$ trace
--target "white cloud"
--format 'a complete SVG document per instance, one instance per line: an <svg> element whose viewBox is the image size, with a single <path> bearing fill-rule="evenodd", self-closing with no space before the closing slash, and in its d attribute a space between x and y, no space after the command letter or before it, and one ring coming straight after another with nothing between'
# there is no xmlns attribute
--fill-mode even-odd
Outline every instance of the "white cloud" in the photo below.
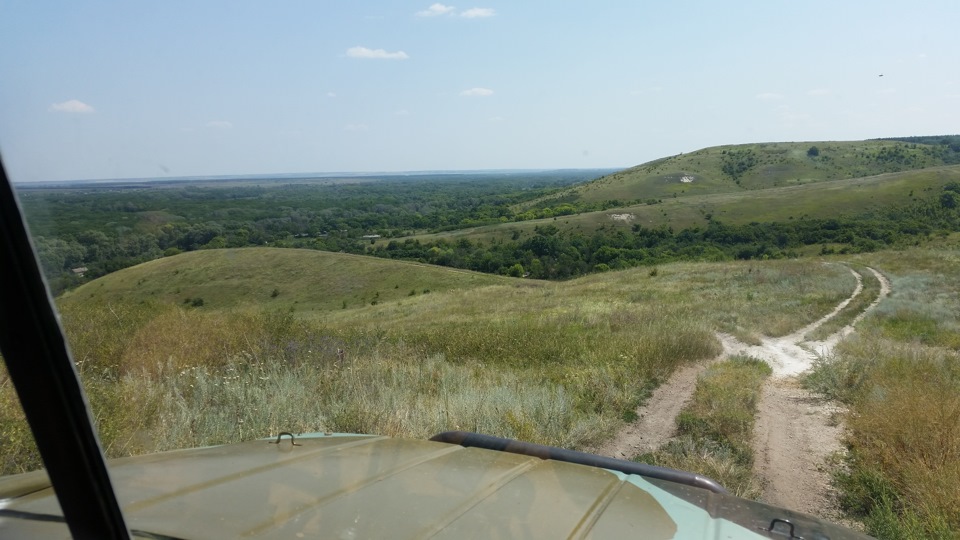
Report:
<svg viewBox="0 0 960 540"><path fill-rule="evenodd" d="M434 3L427 9L419 12L415 15L422 17L427 17L438 16L448 14L452 14L455 8L452 6L448 6L438 3Z"/></svg>
<svg viewBox="0 0 960 540"><path fill-rule="evenodd" d="M346 56L353 58L376 59L382 59L405 60L410 57L403 51L389 52L383 49L371 49L360 46L350 48L346 52Z"/></svg>
<svg viewBox="0 0 960 540"><path fill-rule="evenodd" d="M821 88L819 89L812 89L807 92L807 95L814 96L823 96L830 95L832 92L828 89Z"/></svg>
<svg viewBox="0 0 960 540"><path fill-rule="evenodd" d="M369 129L367 125L363 124L348 124L344 126L344 130L354 132L361 132L366 131Z"/></svg>
<svg viewBox="0 0 960 540"><path fill-rule="evenodd" d="M496 123L503 122L504 120L505 119L501 116L496 116L489 118L488 121Z"/></svg>
<svg viewBox="0 0 960 540"><path fill-rule="evenodd" d="M326 93L326 97L330 98L334 98L337 97L337 94L331 91L330 91Z"/></svg>
<svg viewBox="0 0 960 540"><path fill-rule="evenodd" d="M233 124L231 122L222 120L214 120L206 123L205 126L209 128L222 129L229 129L233 128Z"/></svg>
<svg viewBox="0 0 960 540"><path fill-rule="evenodd" d="M76 99L72 99L67 101L50 105L51 106L47 109L52 112L83 113L92 113L95 111L93 107Z"/></svg>
<svg viewBox="0 0 960 540"><path fill-rule="evenodd" d="M779 100L784 98L784 96L776 93L766 92L767 93L762 93L755 96L757 99L766 101Z"/></svg>
<svg viewBox="0 0 960 540"><path fill-rule="evenodd" d="M495 15L495 10L490 8L471 8L461 13L460 16L466 18L484 18L491 17Z"/></svg>
<svg viewBox="0 0 960 540"><path fill-rule="evenodd" d="M493 90L485 88L475 87L460 92L460 95L466 97L484 97L492 95L494 92Z"/></svg>
<svg viewBox="0 0 960 540"><path fill-rule="evenodd" d="M397 116L409 116L410 112L409 111L405 109L400 109L402 110L397 110L394 114Z"/></svg>

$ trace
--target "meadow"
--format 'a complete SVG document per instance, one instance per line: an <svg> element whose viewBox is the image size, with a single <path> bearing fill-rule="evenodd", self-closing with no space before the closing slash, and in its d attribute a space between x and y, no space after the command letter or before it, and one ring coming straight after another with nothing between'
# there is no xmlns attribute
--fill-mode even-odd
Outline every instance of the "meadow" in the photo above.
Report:
<svg viewBox="0 0 960 540"><path fill-rule="evenodd" d="M81 289L59 301L64 324L108 454L113 457L265 437L280 431L339 431L422 437L448 429L463 429L573 448L586 448L609 437L623 425L643 398L681 364L712 358L721 351L713 331L721 329L742 335L783 333L811 321L850 294L855 282L844 266L805 260L706 264L685 263L597 275L562 283L500 278L493 284L463 279L462 287L338 307L321 312L271 308L269 295L258 305L218 310L216 301L200 306L152 299L149 291L98 301ZM16 472L38 466L8 383L4 380L2 417L4 472ZM281 297L309 294L324 281L300 289L280 282ZM341 267L366 262L343 254L301 253L338 258ZM102 278L105 289L129 281L122 272ZM465 278L459 271L436 269L451 274L450 279ZM198 260L180 254L187 269ZM403 263L376 261L397 266L399 273L409 267ZM248 291L234 287L233 294L243 298ZM261 264L273 253L263 248ZM162 267L162 275L172 275L174 268ZM100 289L97 280L86 287Z"/></svg>
<svg viewBox="0 0 960 540"><path fill-rule="evenodd" d="M785 334L817 319L850 294L856 283L848 268L877 267L891 280L894 292L857 325L857 333L847 338L803 380L809 388L846 404L846 455L839 456L834 478L845 510L879 538L949 538L960 525L955 487L960 481L960 295L960 237L954 234L926 246L839 258L671 264L591 275L561 283L500 277L341 254L262 248L180 254L103 277L58 299L64 323L107 455L116 457L265 437L278 432L342 431L424 438L442 430L461 429L579 449L593 448L633 419L633 410L679 366L715 358L721 350L714 332L730 332L743 341ZM712 475L742 496L756 497L759 488L751 472L750 440L758 389L770 371L764 363L737 357L708 368L678 420L679 437L640 460ZM39 468L40 464L8 379L0 378L0 425L4 474ZM227 259L239 286L224 285L193 292L212 299L198 306L181 301L187 283L174 280L191 269L221 272ZM359 295L336 276L362 276L369 263L379 265L373 275L391 276L395 287ZM319 269L311 280L299 272L280 272L255 289L268 262L302 255L301 267ZM869 272L863 272L865 293L855 302L866 303L880 287ZM834 327L847 323L861 305L842 311ZM427 292L417 276L425 272L434 288Z"/></svg>
<svg viewBox="0 0 960 540"><path fill-rule="evenodd" d="M880 538L954 538L960 527L960 389L960 301L957 286L960 281L960 238L954 235L929 248L882 252L852 259L882 270L892 283L893 293L859 324L856 334L841 342L832 357L823 359L806 379L808 387L846 403L850 412L842 417L847 427L846 443L849 451L834 475L844 509L865 523L867 532Z"/></svg>

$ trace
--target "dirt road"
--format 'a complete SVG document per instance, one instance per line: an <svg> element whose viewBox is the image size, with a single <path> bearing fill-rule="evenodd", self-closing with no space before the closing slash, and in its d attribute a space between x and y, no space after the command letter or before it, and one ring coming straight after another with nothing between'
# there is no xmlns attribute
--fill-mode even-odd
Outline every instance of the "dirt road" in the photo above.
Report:
<svg viewBox="0 0 960 540"><path fill-rule="evenodd" d="M812 514L827 519L837 519L830 487L830 474L824 460L840 448L842 429L835 420L838 407L816 397L799 386L795 376L810 369L818 355L828 355L839 341L853 330L853 326L890 293L890 282L872 267L867 269L879 279L881 289L877 299L853 320L851 324L822 341L804 341L804 337L835 316L863 291L862 276L851 269L858 282L853 294L823 318L786 336L775 338L762 337L760 346L748 345L727 334L717 334L725 350L721 356L704 363L680 369L664 384L657 388L649 400L637 410L638 420L625 428L611 441L594 452L617 458L630 458L640 453L655 450L676 435L676 417L692 395L698 375L711 363L733 355L743 354L762 359L770 364L774 372L762 391L754 435L755 473L764 486L762 499L766 502Z"/></svg>
<svg viewBox="0 0 960 540"><path fill-rule="evenodd" d="M831 354L834 347L842 338L854 331L854 326L885 297L889 295L891 288L887 278L872 268L867 268L880 282L880 291L876 299L847 326L822 341L801 342L803 352L785 362L764 387L758 407L753 443L755 475L763 482L763 501L834 521L838 521L834 494L830 484L830 467L826 462L830 455L842 450L840 439L843 430L836 417L841 408L800 387L795 375L811 368L813 359ZM778 340L783 352L799 344L792 340L799 340L840 311L836 309L831 315L806 328ZM850 301L861 292L861 278L858 274L858 286ZM756 355L770 362L768 356Z"/></svg>
<svg viewBox="0 0 960 540"><path fill-rule="evenodd" d="M638 419L624 428L616 437L592 452L597 454L622 459L630 459L636 455L656 450L676 434L676 419L683 406L691 399L698 375L711 363L721 360L723 355L705 364L689 365L679 369L663 384L656 388L651 396L636 412Z"/></svg>

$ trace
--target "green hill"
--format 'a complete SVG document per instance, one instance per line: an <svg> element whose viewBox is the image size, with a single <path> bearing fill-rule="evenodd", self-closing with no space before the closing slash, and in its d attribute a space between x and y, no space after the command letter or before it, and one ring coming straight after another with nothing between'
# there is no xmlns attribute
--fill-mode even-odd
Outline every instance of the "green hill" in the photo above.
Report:
<svg viewBox="0 0 960 540"><path fill-rule="evenodd" d="M325 311L367 305L426 293L507 283L507 278L467 271L408 262L393 261L355 255L307 250L272 248L241 248L189 252L148 262L101 277L64 294L59 300L66 304L89 301L135 303L148 300L191 305L202 303L205 310L246 306L291 309L298 312Z"/></svg>
<svg viewBox="0 0 960 540"><path fill-rule="evenodd" d="M650 228L665 224L677 229L706 225L709 217L733 226L755 222L774 222L801 219L832 218L842 215L851 216L886 207L909 204L915 200L938 196L943 186L951 182L960 182L960 164L837 180L810 181L767 188L719 190L720 184L714 184L718 191L701 190L660 199L653 203L630 204L601 211L437 233L415 236L422 241L443 239L455 241L463 237L474 241L503 241L532 235L536 227L551 224L560 229L588 233L597 229L615 227L629 230L636 223Z"/></svg>
<svg viewBox="0 0 960 540"><path fill-rule="evenodd" d="M949 146L891 141L872 141L770 143L718 146L656 160L571 188L549 198L533 201L529 206L560 202L642 201L672 197L738 192L878 175L952 164L956 153Z"/></svg>

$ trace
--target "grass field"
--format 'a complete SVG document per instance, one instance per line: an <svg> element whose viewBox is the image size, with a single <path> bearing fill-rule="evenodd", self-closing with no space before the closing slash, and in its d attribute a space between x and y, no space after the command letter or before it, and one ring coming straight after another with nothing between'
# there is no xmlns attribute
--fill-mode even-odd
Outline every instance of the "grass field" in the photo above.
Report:
<svg viewBox="0 0 960 540"><path fill-rule="evenodd" d="M647 269L605 273L559 284L500 278L372 259L382 279L408 271L397 296L387 298L380 283L362 293L337 291L337 281L318 274L313 287L282 289L273 299L264 287L240 286L189 292L150 293L163 280L214 266L215 255L190 252L96 280L60 301L63 321L109 455L120 456L181 447L230 442L285 431L352 431L421 437L446 429L465 429L580 449L610 437L654 386L682 364L716 356L720 349L713 332L719 328L744 335L781 333L815 320L852 291L854 281L844 266L808 261L663 265L654 274ZM6 378L0 378L0 429L4 435L5 472L34 468L37 463ZM255 283L279 258L274 250L240 250L239 257L230 257L232 277L245 284ZM332 300L326 309L290 311L289 306L309 305L307 298L365 296L368 300L379 289L381 300L343 307ZM418 272L442 273L447 284L426 294L408 295ZM211 300L198 307L182 304L181 295L206 294ZM313 251L284 250L283 254L303 256L301 268L319 260ZM277 308L271 303L286 296L286 303Z"/></svg>
<svg viewBox="0 0 960 540"><path fill-rule="evenodd" d="M636 224L646 227L654 227L665 224L677 229L707 225L708 217L732 225L740 225L755 222L784 221L804 219L827 219L843 215L851 216L885 207L908 204L913 198L926 198L937 192L947 183L960 181L960 166L948 166L862 177L785 185L775 187L707 193L689 192L677 197L662 198L659 204L642 204L595 212L422 235L412 237L422 241L442 239L454 241L464 237L473 241L488 241L509 240L516 233L521 238L532 235L536 227L551 223L562 230L587 233L603 227L629 229Z"/></svg>
<svg viewBox="0 0 960 540"><path fill-rule="evenodd" d="M910 249L862 256L854 259L884 271L892 283L893 293L859 324L857 335L840 343L834 357L823 360L806 380L810 387L849 404L847 443L850 451L846 467L838 472L835 479L842 492L842 503L851 514L863 520L869 533L880 538L954 538L960 523L960 425L960 296L957 289L960 277L960 237L955 234L929 249Z"/></svg>
<svg viewBox="0 0 960 540"><path fill-rule="evenodd" d="M819 318L852 292L856 281L839 259L716 263L681 263L593 275L566 282L544 282L487 276L390 261L295 250L252 249L182 254L106 276L61 299L62 317L107 453L118 456L249 439L281 431L344 431L422 437L447 429L462 429L574 448L590 448L617 431L651 390L682 364L714 357L720 350L713 332L727 331L745 340L757 335L783 335ZM807 381L809 387L848 403L848 460L836 479L845 508L880 538L949 537L960 525L956 487L960 480L960 304L960 235L951 235L924 247L844 257L844 264L876 267L891 279L894 293L859 324L857 335L839 344L836 356L822 361ZM747 360L720 363L699 381L693 403L681 414L679 439L645 460L712 474L744 496L755 494L746 447L756 395L765 367ZM4 473L34 469L40 464L8 380L0 374L0 426ZM191 272L210 276L228 272L241 286L222 285L187 293ZM270 273L273 263L289 268L317 268L308 281L293 271ZM366 290L346 285L342 274L365 276ZM253 285L271 279L281 291L276 297ZM209 296L202 306L183 305L184 294ZM865 271L866 298L876 286Z"/></svg>
<svg viewBox="0 0 960 540"><path fill-rule="evenodd" d="M674 197L726 193L802 185L810 183L857 178L944 165L936 156L934 148L891 141L823 141L819 142L787 142L718 146L660 159L609 175L592 182L571 188L551 198L559 200L577 200L592 202L611 200L662 199ZM815 157L807 154L815 146L818 152ZM545 201L539 200L527 203L528 207Z"/></svg>
<svg viewBox="0 0 960 540"><path fill-rule="evenodd" d="M353 308L377 302L385 302L422 294L508 282L507 278L473 272L408 262L397 262L341 253L273 248L241 248L195 251L156 260L110 274L64 294L60 300L63 306L81 302L134 303L150 300L165 303L193 304L196 299L203 299L203 307L217 309L249 307L290 310L306 313L321 313L334 309Z"/></svg>

